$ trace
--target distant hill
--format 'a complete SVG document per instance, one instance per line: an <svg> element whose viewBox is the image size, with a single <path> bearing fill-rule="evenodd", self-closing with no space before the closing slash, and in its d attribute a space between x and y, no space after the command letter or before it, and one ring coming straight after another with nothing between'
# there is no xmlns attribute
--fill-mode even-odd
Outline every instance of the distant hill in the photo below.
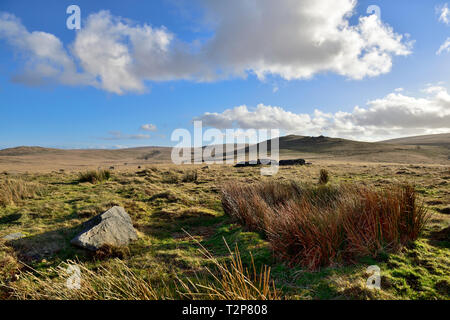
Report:
<svg viewBox="0 0 450 320"><path fill-rule="evenodd" d="M450 150L449 142L450 134L443 134L399 139L377 142L365 142L320 136L314 137L291 135L279 138L279 153L280 159L304 158L308 161L316 162L320 161L359 162L420 164L450 164ZM87 168L108 167L115 167L115 169L134 169L148 164L165 163L170 164L172 148L168 147L145 147L111 150L95 149L82 149L70 150L33 147L18 147L0 150L0 171L37 171L66 170L79 171ZM237 150L242 150L247 155L249 151L249 145L236 145L234 152L225 153L226 148L219 158L226 159L236 159ZM267 149L271 149L271 143L269 139ZM188 149L194 157L193 150Z"/></svg>
<svg viewBox="0 0 450 320"><path fill-rule="evenodd" d="M143 165L149 163L166 163L170 161L171 148L167 147L144 147L124 149L107 150L103 149L57 149L37 147L17 147L0 150L0 171L4 170L9 171L47 171L64 169L65 170L81 170L84 168L111 167L120 168Z"/></svg>
<svg viewBox="0 0 450 320"><path fill-rule="evenodd" d="M415 145L407 145L379 142L366 142L337 138L333 138L322 136L315 137L305 136L289 135L279 138L279 150L281 159L296 158L303 158L311 160L329 160L371 162L413 163L449 163L449 153L446 147L430 145L419 148ZM223 158L228 159L233 156L233 153L226 153ZM250 149L247 145L243 150L247 155ZM268 140L267 149L270 150L272 141ZM235 150L234 154L238 153Z"/></svg>
<svg viewBox="0 0 450 320"><path fill-rule="evenodd" d="M18 156L31 155L33 154L58 152L59 150L60 149L46 148L34 146L33 147L23 146L18 146L20 147L9 148L0 150L0 155L3 156Z"/></svg>
<svg viewBox="0 0 450 320"><path fill-rule="evenodd" d="M445 134L440 134L426 135L407 137L382 141L380 142L393 144L410 145L423 145L440 146L444 146L450 149L450 133L443 133Z"/></svg>

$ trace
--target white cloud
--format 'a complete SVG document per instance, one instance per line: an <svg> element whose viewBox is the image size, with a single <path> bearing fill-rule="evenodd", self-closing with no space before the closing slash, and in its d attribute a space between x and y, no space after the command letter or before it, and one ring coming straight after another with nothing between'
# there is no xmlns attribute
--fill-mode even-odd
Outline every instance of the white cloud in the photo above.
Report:
<svg viewBox="0 0 450 320"><path fill-rule="evenodd" d="M360 17L356 25L349 25L349 19L354 13L356 1L350 0L329 1L325 0L292 0L276 1L268 0L230 1L211 1L203 0L212 21L216 21L216 35L206 47L209 57L236 74L243 74L249 69L262 79L269 74L278 75L287 80L308 78L318 73L330 71L354 79L375 76L391 71L393 55L409 55L411 45L374 15Z"/></svg>
<svg viewBox="0 0 450 320"><path fill-rule="evenodd" d="M29 32L14 15L0 12L0 39L3 38L12 46L26 63L25 69L20 73L15 75L13 80L31 85L40 84L43 82L55 81L64 84L94 84L93 78L85 74L78 73L74 62L65 49L62 42L52 34L38 31Z"/></svg>
<svg viewBox="0 0 450 320"><path fill-rule="evenodd" d="M446 40L440 47L436 53L438 55L442 54L444 52L448 52L446 53L450 52L450 37L446 39Z"/></svg>
<svg viewBox="0 0 450 320"><path fill-rule="evenodd" d="M90 15L87 19L85 25L77 34L73 47L73 53L79 60L85 72L100 78L100 84L103 89L119 94L129 91L141 92L145 91L144 80L161 80L179 77L175 71L172 75L172 69L175 65L176 49L172 45L174 36L163 27L159 28L153 28L148 25L135 25L126 20L112 16L108 11L100 11L99 13Z"/></svg>
<svg viewBox="0 0 450 320"><path fill-rule="evenodd" d="M157 131L157 129L156 125L152 124L145 124L141 126L140 129L146 131Z"/></svg>
<svg viewBox="0 0 450 320"><path fill-rule="evenodd" d="M20 52L26 52L26 75L16 80L26 82L30 79L39 80L43 77L48 77L65 84L81 84L92 85L117 94L129 92L142 92L146 90L145 81L167 81L181 79L197 81L211 81L229 77L244 77L249 73L253 73L262 80L269 75L276 75L288 80L309 78L319 73L332 72L353 79L377 76L391 71L394 56L410 55L412 43L393 31L391 27L379 20L376 15L362 16L352 26L348 20L355 13L356 0L279 0L246 0L212 1L198 0L205 10L205 15L213 29L213 35L206 41L195 40L191 43L184 43L163 26L158 28L147 25L138 25L128 20L116 17L105 11L89 15L81 30L77 34L69 55L60 40L51 34L40 32L28 32L18 19L8 14L0 14L0 38L4 38ZM76 60L83 73L77 72Z"/></svg>
<svg viewBox="0 0 450 320"><path fill-rule="evenodd" d="M277 128L287 133L294 133L302 135L325 135L335 137L373 141L402 136L450 132L450 96L446 88L439 86L429 86L424 91L427 96L422 98L407 96L397 92L391 93L380 99L373 100L368 102L366 108L356 107L350 112L325 113L316 109L313 115L305 114L298 114L287 111L280 107L267 106L262 104L258 105L254 110L250 110L245 105L226 110L221 113L206 113L194 120L203 120L203 125L222 129L236 127L246 129Z"/></svg>
<svg viewBox="0 0 450 320"><path fill-rule="evenodd" d="M439 21L444 23L446 24L450 24L450 11L448 7L448 6L447 2L446 4L442 6L439 10Z"/></svg>

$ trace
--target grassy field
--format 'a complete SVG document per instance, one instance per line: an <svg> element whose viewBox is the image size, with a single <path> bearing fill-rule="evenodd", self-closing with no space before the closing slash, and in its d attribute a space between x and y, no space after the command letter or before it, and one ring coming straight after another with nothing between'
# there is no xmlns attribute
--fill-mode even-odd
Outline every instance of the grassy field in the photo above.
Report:
<svg viewBox="0 0 450 320"><path fill-rule="evenodd" d="M0 298L7 299L47 298L133 298L156 299L204 298L359 299L450 299L450 293L450 168L444 165L419 165L315 161L313 165L305 166L280 167L279 173L272 177L262 177L258 168L235 168L223 165L197 166L180 166L157 164L140 168L128 166L126 170L112 170L111 174L91 180L79 172L27 173L1 173L0 180L3 196L0 196L0 237L19 231L26 236L18 240L0 242ZM221 196L221 191L225 185L241 183L247 184L272 180L280 182L296 181L318 185L320 169L329 171L330 185L352 182L376 189L390 186L398 182L412 183L431 215L424 231L417 240L410 242L393 252L379 252L374 255L359 256L351 263L339 262L313 270L285 261L278 256L265 234L251 229L224 213ZM69 242L81 229L81 224L93 216L103 212L115 205L123 206L130 215L140 238L126 249L111 248L93 254L72 246ZM80 292L70 292L64 288L65 278L64 269L67 261L73 261L82 266L81 273L90 289ZM366 289L366 270L369 265L379 265L381 272L381 290ZM233 253L237 245L241 260ZM115 287L125 288L129 293L119 292ZM240 288L240 284L247 281L251 284ZM115 285L103 288L105 282Z"/></svg>

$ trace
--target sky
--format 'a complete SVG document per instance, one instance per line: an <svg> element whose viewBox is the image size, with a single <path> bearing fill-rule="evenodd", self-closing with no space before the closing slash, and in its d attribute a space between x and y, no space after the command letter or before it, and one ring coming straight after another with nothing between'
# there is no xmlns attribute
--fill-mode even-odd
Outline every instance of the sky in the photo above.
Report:
<svg viewBox="0 0 450 320"><path fill-rule="evenodd" d="M183 128L193 132L193 121L201 121L204 128L233 129L279 129L282 134L321 135L365 141L376 141L406 136L450 132L450 2L430 0L361 1L349 0L191 0L130 1L0 0L0 149L24 145L63 148L119 148L143 146L174 146L171 136L175 129ZM74 11L66 12L70 4L80 7L80 29L68 28L67 20L74 25Z"/></svg>

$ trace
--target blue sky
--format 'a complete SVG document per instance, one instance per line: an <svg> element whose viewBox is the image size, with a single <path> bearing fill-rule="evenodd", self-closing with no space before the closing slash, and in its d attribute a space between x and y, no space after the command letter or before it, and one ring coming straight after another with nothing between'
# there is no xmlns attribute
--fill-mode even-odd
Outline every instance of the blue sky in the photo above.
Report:
<svg viewBox="0 0 450 320"><path fill-rule="evenodd" d="M183 1L179 0L143 1L42 1L2 0L0 4L0 148L27 145L67 148L108 148L174 144L169 138L175 128L192 129L192 119L203 120L204 125L222 128L279 128L282 132L309 135L320 134L369 141L410 135L450 132L450 100L449 96L450 52L446 42L450 37L448 6L445 1L364 1L338 0L339 8L328 6L326 1L279 1L276 9L273 1L261 0L230 1L224 6L213 0ZM66 9L71 3L81 7L81 30L68 30ZM381 21L360 18L370 16L366 10L371 4L380 7ZM108 27L97 27L103 21Z"/></svg>

